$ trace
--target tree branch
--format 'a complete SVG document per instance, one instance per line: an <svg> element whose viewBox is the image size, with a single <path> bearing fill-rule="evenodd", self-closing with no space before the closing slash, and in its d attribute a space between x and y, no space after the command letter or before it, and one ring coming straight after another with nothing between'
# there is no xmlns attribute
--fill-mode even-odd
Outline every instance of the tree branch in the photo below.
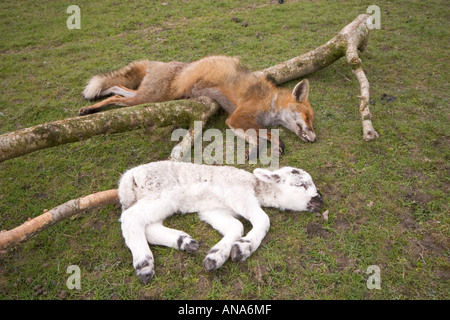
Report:
<svg viewBox="0 0 450 320"><path fill-rule="evenodd" d="M358 50L362 51L366 48L372 23L370 15L366 14L362 14L346 26L333 38L323 45L307 53L266 69L262 71L270 76L279 84L301 77L322 69L328 66L345 55L348 62L360 85L361 90L360 99L360 112L362 120L363 132L363 140L370 141L379 136L377 132L373 128L371 120L372 116L369 109L369 83L365 74L362 68L362 62L358 54Z"/></svg>
<svg viewBox="0 0 450 320"><path fill-rule="evenodd" d="M0 135L0 162L45 148L52 147L67 143L85 140L96 135L123 132L146 126L166 126L170 125L191 126L195 120L202 118L207 113L216 106L211 100L201 99L202 100L194 99L190 100L181 100L142 105L99 113L81 117L76 117L43 124L9 133Z"/></svg>
<svg viewBox="0 0 450 320"><path fill-rule="evenodd" d="M180 143L177 144L172 150L169 160L176 161L183 161L186 155L191 152L192 146L195 141L201 136L202 132L194 130L194 126L190 126L190 127ZM196 120L201 121L203 127L209 119L212 116L216 113L221 109L220 105L208 97L203 96L198 98L196 98L204 104L209 106L209 109L204 112L201 117Z"/></svg>
<svg viewBox="0 0 450 320"><path fill-rule="evenodd" d="M102 207L109 204L114 204L118 202L117 188L111 190L103 191L73 200L71 200L48 211L41 215L34 218L11 230L0 232L0 250L5 250L14 245L25 241L36 234L58 222L66 219L76 214L84 211Z"/></svg>

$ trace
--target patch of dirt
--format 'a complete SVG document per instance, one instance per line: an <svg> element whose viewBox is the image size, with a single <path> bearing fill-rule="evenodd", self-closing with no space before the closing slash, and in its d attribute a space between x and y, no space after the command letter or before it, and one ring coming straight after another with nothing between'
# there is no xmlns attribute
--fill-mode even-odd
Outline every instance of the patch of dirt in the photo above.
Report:
<svg viewBox="0 0 450 320"><path fill-rule="evenodd" d="M419 190L414 190L414 191L407 194L406 197L406 198L414 203L418 204L423 207L426 208L427 204L435 198L432 195L423 193Z"/></svg>
<svg viewBox="0 0 450 320"><path fill-rule="evenodd" d="M360 228L360 226L366 224L367 220L367 218L363 213L359 212L352 214L346 214L345 218L340 216L340 215L337 216L336 221L334 227L336 231L340 233L349 230L353 230L354 232L358 232Z"/></svg>
<svg viewBox="0 0 450 320"><path fill-rule="evenodd" d="M351 228L351 224L348 221L338 218L335 223L335 228L337 232L342 232L350 229Z"/></svg>
<svg viewBox="0 0 450 320"><path fill-rule="evenodd" d="M200 275L196 284L197 289L194 294L192 298L194 300L198 300L205 299L205 293L209 292L210 291L212 286L211 282L207 277L206 275ZM240 294L241 290L239 290Z"/></svg>
<svg viewBox="0 0 450 320"><path fill-rule="evenodd" d="M316 223L312 222L311 222L307 224L306 228L306 232L308 236L309 237L313 237L317 236L322 237L328 237L330 234L331 233L320 225Z"/></svg>
<svg viewBox="0 0 450 320"><path fill-rule="evenodd" d="M403 172L403 176L406 178L416 178L420 181L424 182L426 181L426 177L424 173L422 171L416 170L410 167L406 167Z"/></svg>
<svg viewBox="0 0 450 320"><path fill-rule="evenodd" d="M446 267L438 268L435 272L436 275L443 280L446 281L450 280L450 267L448 266Z"/></svg>
<svg viewBox="0 0 450 320"><path fill-rule="evenodd" d="M420 242L422 246L432 253L433 253L439 256L443 255L444 251L448 249L448 243L443 243L432 234L426 234Z"/></svg>
<svg viewBox="0 0 450 320"><path fill-rule="evenodd" d="M34 197L36 199L42 200L43 199L49 199L50 197L47 193L41 192L37 193L36 193Z"/></svg>
<svg viewBox="0 0 450 320"><path fill-rule="evenodd" d="M401 223L402 227L406 229L416 229L418 226L415 222L414 218L410 215L404 215L404 217Z"/></svg>
<svg viewBox="0 0 450 320"><path fill-rule="evenodd" d="M450 144L450 136L442 135L436 139L432 141L431 146L439 149L442 148L447 148Z"/></svg>
<svg viewBox="0 0 450 320"><path fill-rule="evenodd" d="M156 287L151 290L147 291L138 298L141 300L159 300L163 299L162 294L163 296L164 290L165 289L158 287Z"/></svg>
<svg viewBox="0 0 450 320"><path fill-rule="evenodd" d="M437 235L429 234L425 234L421 240L417 240L415 239L411 240L409 246L407 250L411 257L412 258L418 260L420 259L423 260L428 257L433 256L440 256L444 255L444 252L448 250L449 244L448 239L442 239Z"/></svg>
<svg viewBox="0 0 450 320"><path fill-rule="evenodd" d="M89 219L80 227L84 228L88 228L92 230L96 230L100 231L104 228L106 224L104 221L96 219Z"/></svg>
<svg viewBox="0 0 450 320"><path fill-rule="evenodd" d="M343 270L355 267L355 259L351 259L348 257L344 255L338 254L337 258L336 256L336 261L338 268L342 269Z"/></svg>
<svg viewBox="0 0 450 320"><path fill-rule="evenodd" d="M340 183L336 182L332 184L326 184L328 185L324 188L320 188L321 191L324 196L324 199L326 199L326 201L339 203L343 201L345 199L345 195L341 192L342 187ZM320 176L316 179L320 180Z"/></svg>
<svg viewBox="0 0 450 320"><path fill-rule="evenodd" d="M270 267L268 265L264 265L260 266L259 264L255 266L252 271L257 282L262 285L266 285L268 281L270 285L271 282L272 280L270 276L268 276L268 275L270 271Z"/></svg>

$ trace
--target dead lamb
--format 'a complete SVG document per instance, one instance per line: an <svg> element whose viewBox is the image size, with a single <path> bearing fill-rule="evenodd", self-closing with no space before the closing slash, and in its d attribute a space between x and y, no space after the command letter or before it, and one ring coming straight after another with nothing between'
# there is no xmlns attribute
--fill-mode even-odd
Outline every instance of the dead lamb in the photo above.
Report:
<svg viewBox="0 0 450 320"><path fill-rule="evenodd" d="M162 161L142 165L131 169L124 173L119 182L119 198L122 206L121 225L123 237L132 254L134 267L141 282L148 283L154 275L154 259L148 244L162 245L192 253L198 251L198 243L185 232L168 228L162 225L164 220L175 213L185 213L198 212L199 217L223 235L222 239L210 249L203 262L204 268L209 272L222 266L229 257L234 261L242 261L249 257L259 246L269 229L271 220L260 207L272 207L284 210L319 212L323 202L322 197L309 174L303 170L290 167L285 167L272 172L264 169L255 169L252 173L229 166L212 166L170 161ZM253 228L243 237L244 228L238 217L245 218L251 222Z"/></svg>

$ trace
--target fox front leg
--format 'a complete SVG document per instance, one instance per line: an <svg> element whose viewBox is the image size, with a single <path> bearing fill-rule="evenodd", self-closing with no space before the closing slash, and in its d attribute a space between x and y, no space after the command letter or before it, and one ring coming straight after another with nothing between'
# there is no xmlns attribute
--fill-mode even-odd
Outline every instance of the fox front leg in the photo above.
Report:
<svg viewBox="0 0 450 320"><path fill-rule="evenodd" d="M269 130L258 123L252 120L242 121L242 118L234 112L226 121L226 123L235 134L242 139L248 142L250 146L249 151L246 155L246 160L255 160L259 157L261 144L261 139L269 140L271 143L272 155L276 155L279 156L283 154L285 146L283 142L276 133L272 132L272 130Z"/></svg>
<svg viewBox="0 0 450 320"><path fill-rule="evenodd" d="M265 129L260 129L258 137L258 145L253 147L249 150L248 159L251 160L256 160L261 155L265 148L267 148L267 143L261 143L263 138L266 141L271 141L271 156L280 156L284 154L285 145L283 141L279 137L278 135L271 130Z"/></svg>

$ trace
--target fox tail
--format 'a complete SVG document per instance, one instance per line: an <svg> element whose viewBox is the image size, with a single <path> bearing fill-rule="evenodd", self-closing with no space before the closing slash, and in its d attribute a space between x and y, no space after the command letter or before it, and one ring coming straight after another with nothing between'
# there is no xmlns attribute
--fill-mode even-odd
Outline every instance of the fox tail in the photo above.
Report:
<svg viewBox="0 0 450 320"><path fill-rule="evenodd" d="M85 99L91 100L101 96L101 92L115 85L121 85L131 89L136 89L140 84L145 76L147 68L149 64L149 60L145 60L141 61L135 61L120 69L114 71L93 76L88 82L82 94Z"/></svg>

